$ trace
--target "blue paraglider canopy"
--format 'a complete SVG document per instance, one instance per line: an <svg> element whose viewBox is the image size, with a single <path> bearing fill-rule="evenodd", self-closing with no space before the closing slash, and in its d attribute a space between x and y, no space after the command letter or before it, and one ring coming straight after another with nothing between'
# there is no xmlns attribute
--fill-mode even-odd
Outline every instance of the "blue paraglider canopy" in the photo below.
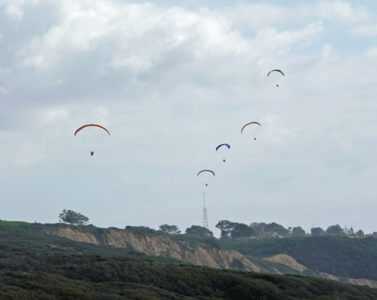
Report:
<svg viewBox="0 0 377 300"><path fill-rule="evenodd" d="M226 143L222 144L221 144L216 147L216 152L220 147L225 146L229 149L230 149L230 145L228 144L224 144Z"/></svg>

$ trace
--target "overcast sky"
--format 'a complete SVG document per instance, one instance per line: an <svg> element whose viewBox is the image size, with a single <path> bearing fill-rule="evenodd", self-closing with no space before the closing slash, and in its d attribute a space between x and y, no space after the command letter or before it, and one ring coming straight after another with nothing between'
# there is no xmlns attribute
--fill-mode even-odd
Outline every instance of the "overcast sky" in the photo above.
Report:
<svg viewBox="0 0 377 300"><path fill-rule="evenodd" d="M71 209L87 216L92 224L101 227L146 226L157 229L162 224L175 224L183 231L192 225L202 225L203 195L205 190L209 227L218 236L220 232L214 227L220 219L249 224L255 222L275 222L287 227L300 226L308 232L312 226L326 228L334 223L370 233L377 230L377 98L376 70L377 66L377 4L371 1L290 1L286 4L276 1L196 1L38 0L0 0L0 190L1 204L0 219L55 224L62 209ZM111 132L96 145L94 157L90 156L87 142L73 132L87 123L101 124ZM262 126L249 125L241 135L242 125L257 120ZM212 169L217 175L203 174L196 176L201 169ZM214 149L221 143L228 143L232 148ZM285 76L275 72L267 77L271 69L281 69Z"/></svg>

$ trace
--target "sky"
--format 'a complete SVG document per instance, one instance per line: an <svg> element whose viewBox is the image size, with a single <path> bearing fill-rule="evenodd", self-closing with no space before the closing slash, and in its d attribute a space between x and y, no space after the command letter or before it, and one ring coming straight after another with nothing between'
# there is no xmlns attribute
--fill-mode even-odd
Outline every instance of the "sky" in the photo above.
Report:
<svg viewBox="0 0 377 300"><path fill-rule="evenodd" d="M88 217L91 223L99 227L147 226L156 229L162 224L177 225L183 233L190 225L203 225L203 192L205 196L209 228L217 237L221 232L214 226L221 220L250 224L254 222L277 223L287 228L300 226L309 233L312 227L325 228L337 224L370 233L376 231L377 193L377 100L376 70L377 66L377 4L371 1L288 1L198 1L36 0L0 0L0 192L2 220L48 223L57 223L63 208L79 212ZM98 127L89 138L95 140L95 154L90 156L88 140L83 139L84 129L75 136L76 129L85 124L99 124L109 129L109 136ZM255 120L262 126L250 125L241 134L241 127ZM214 170L216 177L208 173L197 174L202 169ZM221 143L228 143L231 147L214 150ZM273 69L283 70L285 77L276 72L266 76Z"/></svg>

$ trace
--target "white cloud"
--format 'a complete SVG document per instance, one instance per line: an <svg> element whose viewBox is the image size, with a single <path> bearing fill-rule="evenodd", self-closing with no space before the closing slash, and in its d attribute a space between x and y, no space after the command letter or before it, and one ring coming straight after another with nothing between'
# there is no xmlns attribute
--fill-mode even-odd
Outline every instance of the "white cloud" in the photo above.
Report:
<svg viewBox="0 0 377 300"><path fill-rule="evenodd" d="M27 142L25 142L19 146L18 150L15 154L15 164L22 167L29 167L36 164L36 163L44 158L45 147L43 145Z"/></svg>
<svg viewBox="0 0 377 300"><path fill-rule="evenodd" d="M0 87L0 94L3 94L4 95L9 93L9 89L8 91L5 87L1 86Z"/></svg>
<svg viewBox="0 0 377 300"><path fill-rule="evenodd" d="M369 48L365 53L365 57L368 58L377 58L377 47L371 47L373 48Z"/></svg>
<svg viewBox="0 0 377 300"><path fill-rule="evenodd" d="M234 28L240 28L247 27L252 29L257 30L269 27L280 23L284 23L287 19L291 11L290 9L280 7L275 5L271 5L266 3L246 4L237 3L236 5L221 10L221 13L227 16L228 20L229 20Z"/></svg>
<svg viewBox="0 0 377 300"><path fill-rule="evenodd" d="M348 2L337 0L333 1L320 1L315 4L309 3L302 4L295 7L286 7L264 3L247 4L239 3L233 6L222 9L221 13L227 16L234 28L249 28L253 30L258 30L274 26L298 24L322 20L329 20L335 22L340 22L350 24L368 22L372 19L371 13L365 8L361 6L355 6Z"/></svg>
<svg viewBox="0 0 377 300"><path fill-rule="evenodd" d="M258 32L255 38L255 43L260 52L260 56L264 56L268 53L273 54L285 54L294 45L299 43L302 45L306 45L312 42L316 38L317 38L324 29L324 27L321 21L317 21L319 22L312 23L308 25L304 28L300 30L294 31L287 31L279 32L274 28L269 28L262 30Z"/></svg>
<svg viewBox="0 0 377 300"><path fill-rule="evenodd" d="M333 61L337 61L339 60L339 56L334 53L334 48L333 46L329 44L324 44L321 51L321 57L323 61L328 61L326 62Z"/></svg>
<svg viewBox="0 0 377 300"><path fill-rule="evenodd" d="M37 120L41 126L45 127L46 126L56 125L57 124L63 120L68 118L69 116L69 110L65 108L61 107L56 107L52 108L44 109L39 115Z"/></svg>
<svg viewBox="0 0 377 300"><path fill-rule="evenodd" d="M111 116L107 108L103 106L96 106L90 113L89 118L93 120L97 120L98 123L103 125L104 126L109 126L110 124Z"/></svg>
<svg viewBox="0 0 377 300"><path fill-rule="evenodd" d="M232 22L227 14L215 13L205 9L195 12L188 11L180 8L171 8L163 9L151 4L126 4L121 6L99 0L91 0L82 5L73 5L71 1L61 7L61 18L58 25L53 26L42 36L36 36L18 52L25 66L46 70L57 66L74 55L99 51L99 62L111 66L116 69L127 68L136 73L148 71L157 64L167 60L172 55L179 55L187 61L212 59L228 56L235 56L250 53L250 57L264 55L267 50L270 54L278 52L282 53L297 43L309 44L323 32L323 24L319 20L301 29L288 31L279 31L275 28L265 28L257 32L255 39L242 37L239 30L231 26Z"/></svg>
<svg viewBox="0 0 377 300"><path fill-rule="evenodd" d="M362 25L352 28L351 33L353 36L370 37L377 35L377 24L372 24L374 25Z"/></svg>
<svg viewBox="0 0 377 300"><path fill-rule="evenodd" d="M266 128L264 132L263 138L268 142L272 144L278 144L282 145L285 144L292 143L295 136L295 133L287 128L281 125L281 121L279 117L275 115L269 115L264 118L263 118L261 122L263 123Z"/></svg>
<svg viewBox="0 0 377 300"><path fill-rule="evenodd" d="M3 0L1 1L0 2L0 8L2 4L3 5L5 6L5 11L8 16L13 19L20 21L24 16L24 9L28 6L34 6L38 4L40 0Z"/></svg>
<svg viewBox="0 0 377 300"><path fill-rule="evenodd" d="M370 20L370 15L366 9L362 7L355 7L349 2L345 2L340 0L336 0L331 2L319 2L316 6L316 10L318 15L322 18L333 20L347 21L352 23L357 22L364 22Z"/></svg>
<svg viewBox="0 0 377 300"><path fill-rule="evenodd" d="M214 223L226 215L239 222L252 222L257 210L260 221L292 220L292 211L297 211L296 203L301 203L300 210L309 211L314 200L321 205L335 195L352 207L350 193L373 194L375 185L373 177L376 143L375 95L377 91L374 76L376 51L373 47L363 53L349 55L347 44L354 42L345 35L341 51L327 39L327 33L362 21L364 10L342 1L323 2L292 7L266 4L239 4L223 8L190 10L177 5L173 7L98 0L52 2L55 8L47 27L24 29L21 21L16 29L2 28L4 43L10 53L6 72L0 73L6 80L6 93L0 94L2 128L0 151L4 161L19 162L12 170L15 180L5 183L19 185L19 177L24 176L31 186L38 182L42 188L36 194L45 193L40 197L55 193L49 185L54 185L62 193L56 203L69 199L73 205L99 204L105 201L113 206L106 211L91 206L104 226L113 226L114 209L128 212L136 223L146 206L168 208L174 216L191 207L186 223L202 209L202 186L197 181L196 173L202 168L213 168L217 174L208 196L209 217ZM83 143L72 134L80 125L96 123L106 126L111 133L92 158ZM249 135L239 133L245 123L254 120L261 122L256 141ZM226 164L215 150L217 145L225 142L231 145ZM143 225L162 224L161 216L152 213L141 221ZM44 169L45 176L27 177L24 166ZM272 68L281 68L286 74L275 79L266 75ZM31 11L21 9L25 16L39 11L38 5ZM287 208L282 205L276 210L276 203L288 203ZM323 215L314 215L310 225ZM14 49L20 49L17 57L13 57ZM21 59L22 67L16 66L17 58ZM177 209L180 203L185 203L185 209ZM7 172L2 172L0 178L7 178ZM17 34L11 40L9 31ZM215 218L213 205L218 210ZM9 191L6 184L1 187Z"/></svg>

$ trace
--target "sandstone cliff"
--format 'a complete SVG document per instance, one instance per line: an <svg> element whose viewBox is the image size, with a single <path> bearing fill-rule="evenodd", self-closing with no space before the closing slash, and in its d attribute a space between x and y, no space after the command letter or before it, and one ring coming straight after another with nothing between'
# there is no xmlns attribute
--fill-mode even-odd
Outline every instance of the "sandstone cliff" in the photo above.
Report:
<svg viewBox="0 0 377 300"><path fill-rule="evenodd" d="M213 248L205 248L198 246L194 248L184 241L174 241L168 235L150 236L140 233L135 233L130 231L111 229L107 230L101 234L96 235L89 233L84 233L69 227L55 227L46 229L46 233L56 235L78 241L96 244L102 244L125 248L131 248L140 252L150 255L169 257L184 261L190 262L196 265L201 265L214 268L235 269L258 272L266 271L253 263L237 251L231 250L220 250Z"/></svg>

